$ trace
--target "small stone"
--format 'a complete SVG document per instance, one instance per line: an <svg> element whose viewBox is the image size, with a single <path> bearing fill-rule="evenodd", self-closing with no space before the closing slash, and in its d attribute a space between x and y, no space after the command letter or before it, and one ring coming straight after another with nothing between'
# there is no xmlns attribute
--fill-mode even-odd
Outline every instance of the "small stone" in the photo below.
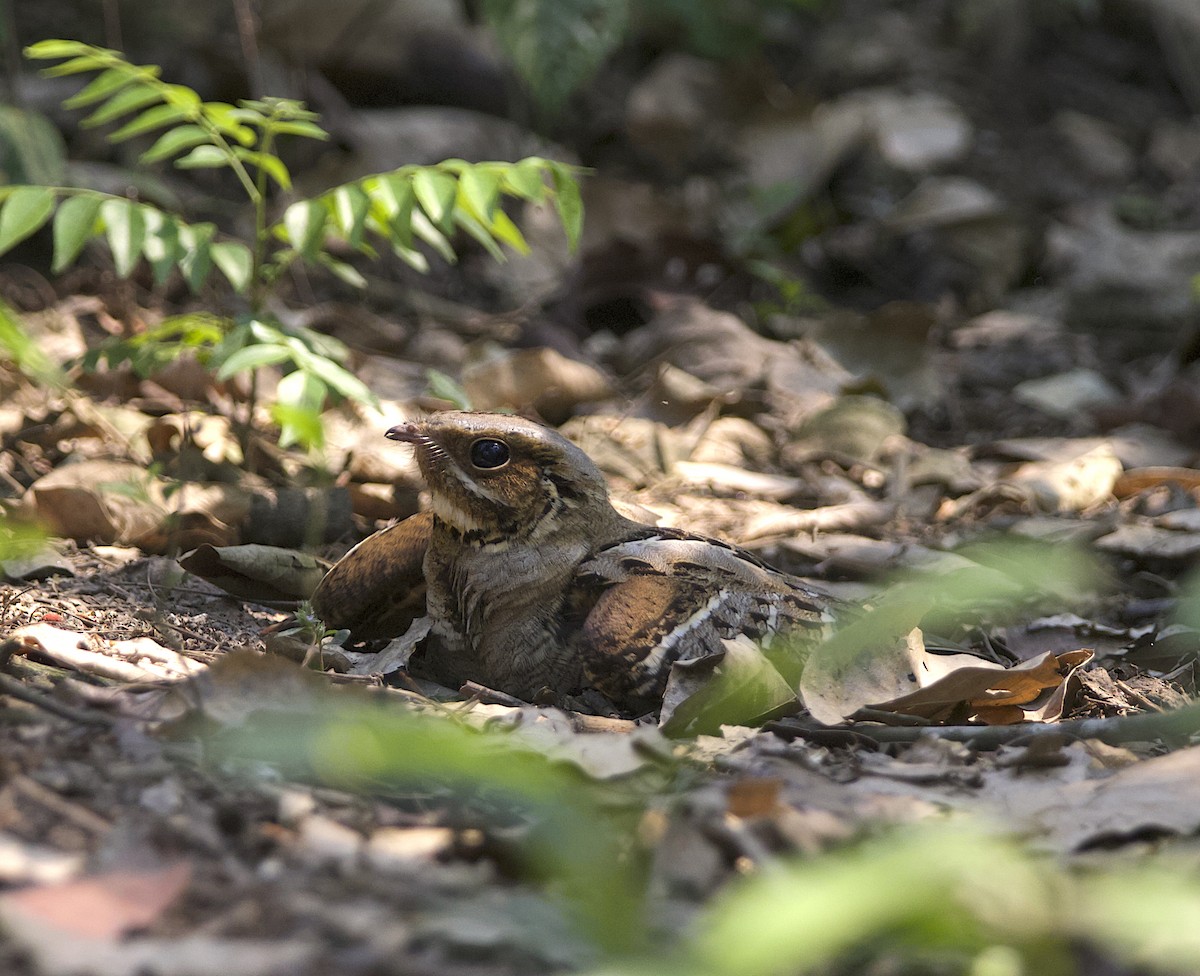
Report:
<svg viewBox="0 0 1200 976"><path fill-rule="evenodd" d="M304 818L299 824L296 850L307 859L322 865L330 865L347 871L354 867L364 846L363 838L355 831L329 818L317 814Z"/></svg>
<svg viewBox="0 0 1200 976"><path fill-rule="evenodd" d="M962 160L970 150L974 133L970 122L955 104L940 96L927 93L920 93L909 96L887 95L876 100L876 140L881 155L889 163L899 169L914 173L928 172Z"/></svg>
<svg viewBox="0 0 1200 976"><path fill-rule="evenodd" d="M1042 378L1028 380L1017 385L1012 392L1016 398L1051 415L1069 419L1091 408L1116 401L1120 398L1120 393L1101 375L1089 369L1077 369L1068 372Z"/></svg>

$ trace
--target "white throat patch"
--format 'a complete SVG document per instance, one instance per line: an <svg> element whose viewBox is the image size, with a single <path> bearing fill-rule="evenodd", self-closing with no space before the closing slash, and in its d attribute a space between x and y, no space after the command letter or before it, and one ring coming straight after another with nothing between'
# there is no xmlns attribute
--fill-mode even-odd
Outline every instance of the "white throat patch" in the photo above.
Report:
<svg viewBox="0 0 1200 976"><path fill-rule="evenodd" d="M433 492L432 497L432 509L437 517L461 533L481 530L484 526L467 512L442 495Z"/></svg>

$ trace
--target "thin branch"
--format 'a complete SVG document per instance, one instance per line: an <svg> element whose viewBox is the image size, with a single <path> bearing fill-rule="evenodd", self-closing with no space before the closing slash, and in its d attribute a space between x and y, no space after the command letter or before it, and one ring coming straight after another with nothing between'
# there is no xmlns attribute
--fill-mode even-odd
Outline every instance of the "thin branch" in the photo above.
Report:
<svg viewBox="0 0 1200 976"><path fill-rule="evenodd" d="M999 726L936 726L902 727L867 724L842 725L814 731L851 733L882 743L914 742L922 738L932 738L963 742L983 750L996 749L1000 746L1039 737L1054 736L1084 739L1097 739L1111 745L1162 739L1185 739L1200 732L1200 704L1193 704L1169 711L1077 720L1054 723L1029 723ZM773 729L785 735L804 735L805 729L780 723Z"/></svg>

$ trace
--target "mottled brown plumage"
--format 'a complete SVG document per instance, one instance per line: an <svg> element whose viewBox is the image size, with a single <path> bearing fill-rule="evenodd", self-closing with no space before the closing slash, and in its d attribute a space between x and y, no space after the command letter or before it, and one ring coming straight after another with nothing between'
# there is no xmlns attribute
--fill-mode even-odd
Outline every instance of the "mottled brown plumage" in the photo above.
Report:
<svg viewBox="0 0 1200 976"><path fill-rule="evenodd" d="M827 623L830 600L794 578L772 569L748 552L707 537L647 525L624 518L611 505L603 476L586 454L553 430L517 417L453 411L392 428L387 436L413 445L432 500L432 512L409 519L366 540L338 563L318 588L313 601L329 626L351 628L357 638L396 636L414 619L422 585L430 630L414 662L443 682L473 680L528 700L548 688L559 695L594 686L624 709L656 708L673 662L723 653L722 639L744 634L767 645L783 636L798 656Z"/></svg>

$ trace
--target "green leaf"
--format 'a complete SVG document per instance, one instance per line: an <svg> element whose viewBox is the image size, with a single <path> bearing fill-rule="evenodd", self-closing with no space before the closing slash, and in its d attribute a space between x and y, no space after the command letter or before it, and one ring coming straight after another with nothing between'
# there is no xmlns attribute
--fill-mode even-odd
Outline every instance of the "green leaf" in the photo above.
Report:
<svg viewBox="0 0 1200 976"><path fill-rule="evenodd" d="M194 224L195 225L180 224L178 230L180 243L185 251L179 261L179 266L192 293L198 292L212 269L211 245L216 228L212 223Z"/></svg>
<svg viewBox="0 0 1200 976"><path fill-rule="evenodd" d="M47 77L57 77L73 75L89 71L101 70L106 62L92 55L82 55L62 63L42 69L42 74Z"/></svg>
<svg viewBox="0 0 1200 976"><path fill-rule="evenodd" d="M447 239L429 220L425 213L415 208L412 213L412 228L415 235L431 246L449 263L454 263L457 259L453 248Z"/></svg>
<svg viewBox="0 0 1200 976"><path fill-rule="evenodd" d="M277 401L272 406L272 415L281 426L280 445L287 446L298 443L308 447L318 447L324 443L324 430L320 415L328 392L324 383L316 376L301 369L287 375L279 383L276 390Z"/></svg>
<svg viewBox="0 0 1200 976"><path fill-rule="evenodd" d="M415 199L413 187L410 180L400 175L394 173L383 175L370 183L368 191L373 203L379 204L383 212L383 217L391 232L393 243L411 251L412 237L412 215Z"/></svg>
<svg viewBox="0 0 1200 976"><path fill-rule="evenodd" d="M210 250L213 261L230 282L237 293L244 294L250 285L253 272L253 259L249 248L239 242L223 242L213 244Z"/></svg>
<svg viewBox="0 0 1200 976"><path fill-rule="evenodd" d="M18 313L0 300L0 350L4 350L22 373L44 384L60 389L68 385L60 369L27 333ZM4 519L0 519L0 528L4 523Z"/></svg>
<svg viewBox="0 0 1200 976"><path fill-rule="evenodd" d="M488 229L497 239L506 244L522 255L530 254L530 248L521 231L513 222L503 210L497 210Z"/></svg>
<svg viewBox="0 0 1200 976"><path fill-rule="evenodd" d="M280 158L270 153L249 151L239 148L234 151L240 159L266 172L269 177L284 191L290 191L292 187L290 174L286 166Z"/></svg>
<svg viewBox="0 0 1200 976"><path fill-rule="evenodd" d="M352 247L358 248L362 245L365 219L370 207L370 201L366 193L357 184L348 184L337 188L328 194L339 231Z"/></svg>
<svg viewBox="0 0 1200 976"><path fill-rule="evenodd" d="M313 122L299 120L295 121L276 122L270 123L270 129L277 134L285 134L320 140L326 140L330 138L329 133Z"/></svg>
<svg viewBox="0 0 1200 976"><path fill-rule="evenodd" d="M459 201L464 201L482 223L490 223L496 208L500 189L500 176L495 172L486 168L476 166L465 169L459 176Z"/></svg>
<svg viewBox="0 0 1200 976"><path fill-rule="evenodd" d="M243 123L245 112L226 103L214 102L206 102L201 105L201 110L206 118L222 133L231 137L243 147L248 147L255 144L257 137L253 129Z"/></svg>
<svg viewBox="0 0 1200 976"><path fill-rule="evenodd" d="M95 48L82 42L68 39L47 39L30 44L24 49L23 54L28 59L49 59L80 56L93 56L97 53L111 54L115 52Z"/></svg>
<svg viewBox="0 0 1200 976"><path fill-rule="evenodd" d="M470 398L463 387L448 374L433 368L427 368L425 372L428 392L432 396L452 403L457 410L472 410Z"/></svg>
<svg viewBox="0 0 1200 976"><path fill-rule="evenodd" d="M98 232L97 220L103 199L100 195L87 193L69 197L62 202L55 216L53 228L54 252L52 270L56 275L73 263L87 241Z"/></svg>
<svg viewBox="0 0 1200 976"><path fill-rule="evenodd" d="M232 354L221 366L216 375L217 381L224 381L243 371L257 369L264 366L279 364L292 359L292 352L288 347L276 344L258 343L241 348Z"/></svg>
<svg viewBox="0 0 1200 976"><path fill-rule="evenodd" d="M398 244L393 244L393 253L402 260L421 274L427 274L430 270L429 261L423 253L413 248L408 248Z"/></svg>
<svg viewBox="0 0 1200 976"><path fill-rule="evenodd" d="M364 404L377 405L379 400L364 383L344 368L331 360L314 354L309 357L304 365L304 370L317 376L330 388L348 399Z"/></svg>
<svg viewBox="0 0 1200 976"><path fill-rule="evenodd" d="M101 203L101 215L104 221L106 235L114 262L114 269L119 277L126 278L132 273L141 254L145 238L145 220L143 208L129 200L110 198Z"/></svg>
<svg viewBox="0 0 1200 976"><path fill-rule="evenodd" d="M579 186L572 173L570 168L562 164L552 163L551 168L555 191L554 204L567 235L569 246L573 250L577 247L582 233L583 223L583 206Z"/></svg>
<svg viewBox="0 0 1200 976"><path fill-rule="evenodd" d="M482 0L480 11L492 29L499 44L542 108L550 112L560 110L569 97L593 76L602 63L626 35L629 16L629 0Z"/></svg>
<svg viewBox="0 0 1200 976"><path fill-rule="evenodd" d="M323 204L316 200L303 200L289 206L283 215L283 224L288 240L300 254L309 259L314 258L324 238L324 231L328 213Z"/></svg>
<svg viewBox="0 0 1200 976"><path fill-rule="evenodd" d="M81 121L81 125L88 127L104 124L124 115L160 101L162 96L156 89L148 85L132 85L118 92L103 105Z"/></svg>
<svg viewBox="0 0 1200 976"><path fill-rule="evenodd" d="M165 132L140 158L140 162L148 164L163 160L198 145L210 143L210 136L204 129L196 125L182 125Z"/></svg>
<svg viewBox="0 0 1200 976"><path fill-rule="evenodd" d="M180 169L203 168L215 168L229 165L229 158L224 150L214 145L198 145L186 155L175 160L174 165Z"/></svg>
<svg viewBox="0 0 1200 976"><path fill-rule="evenodd" d="M177 105L165 104L148 109L107 136L110 142L119 142L183 120L189 117L187 110Z"/></svg>
<svg viewBox="0 0 1200 976"><path fill-rule="evenodd" d="M489 231L475 216L466 210L458 209L455 213L455 223L484 247L491 257L498 262L503 263L506 259L506 255Z"/></svg>
<svg viewBox="0 0 1200 976"><path fill-rule="evenodd" d="M504 184L517 196L535 203L540 203L545 199L547 191L544 175L547 168L546 161L538 157L529 157L506 169L503 174Z"/></svg>
<svg viewBox="0 0 1200 976"><path fill-rule="evenodd" d="M136 80L136 75L129 65L119 68L110 68L104 71L78 93L62 103L65 108L72 109L84 107L103 100Z"/></svg>
<svg viewBox="0 0 1200 976"><path fill-rule="evenodd" d="M145 207L142 212L145 223L145 239L143 247L143 253L151 267L155 282L160 285L165 282L183 254L183 249L179 239L179 222L172 217L153 207Z"/></svg>
<svg viewBox="0 0 1200 976"><path fill-rule="evenodd" d="M452 210L457 194L457 186L454 178L432 167L422 167L415 172L412 179L412 185L417 200L434 225L443 230L449 230L452 217Z"/></svg>
<svg viewBox="0 0 1200 976"><path fill-rule="evenodd" d="M201 104L201 98L196 92L187 86L176 84L162 85L162 92L164 100L169 104L185 109L190 114L199 108Z"/></svg>
<svg viewBox="0 0 1200 976"><path fill-rule="evenodd" d="M55 207L55 191L44 187L20 186L13 189L4 201L0 213L0 254L5 252L40 228L49 217Z"/></svg>
<svg viewBox="0 0 1200 976"><path fill-rule="evenodd" d="M320 263L342 281L354 288L363 289L367 287L367 281L359 271L350 264L338 260L327 254L319 255Z"/></svg>

